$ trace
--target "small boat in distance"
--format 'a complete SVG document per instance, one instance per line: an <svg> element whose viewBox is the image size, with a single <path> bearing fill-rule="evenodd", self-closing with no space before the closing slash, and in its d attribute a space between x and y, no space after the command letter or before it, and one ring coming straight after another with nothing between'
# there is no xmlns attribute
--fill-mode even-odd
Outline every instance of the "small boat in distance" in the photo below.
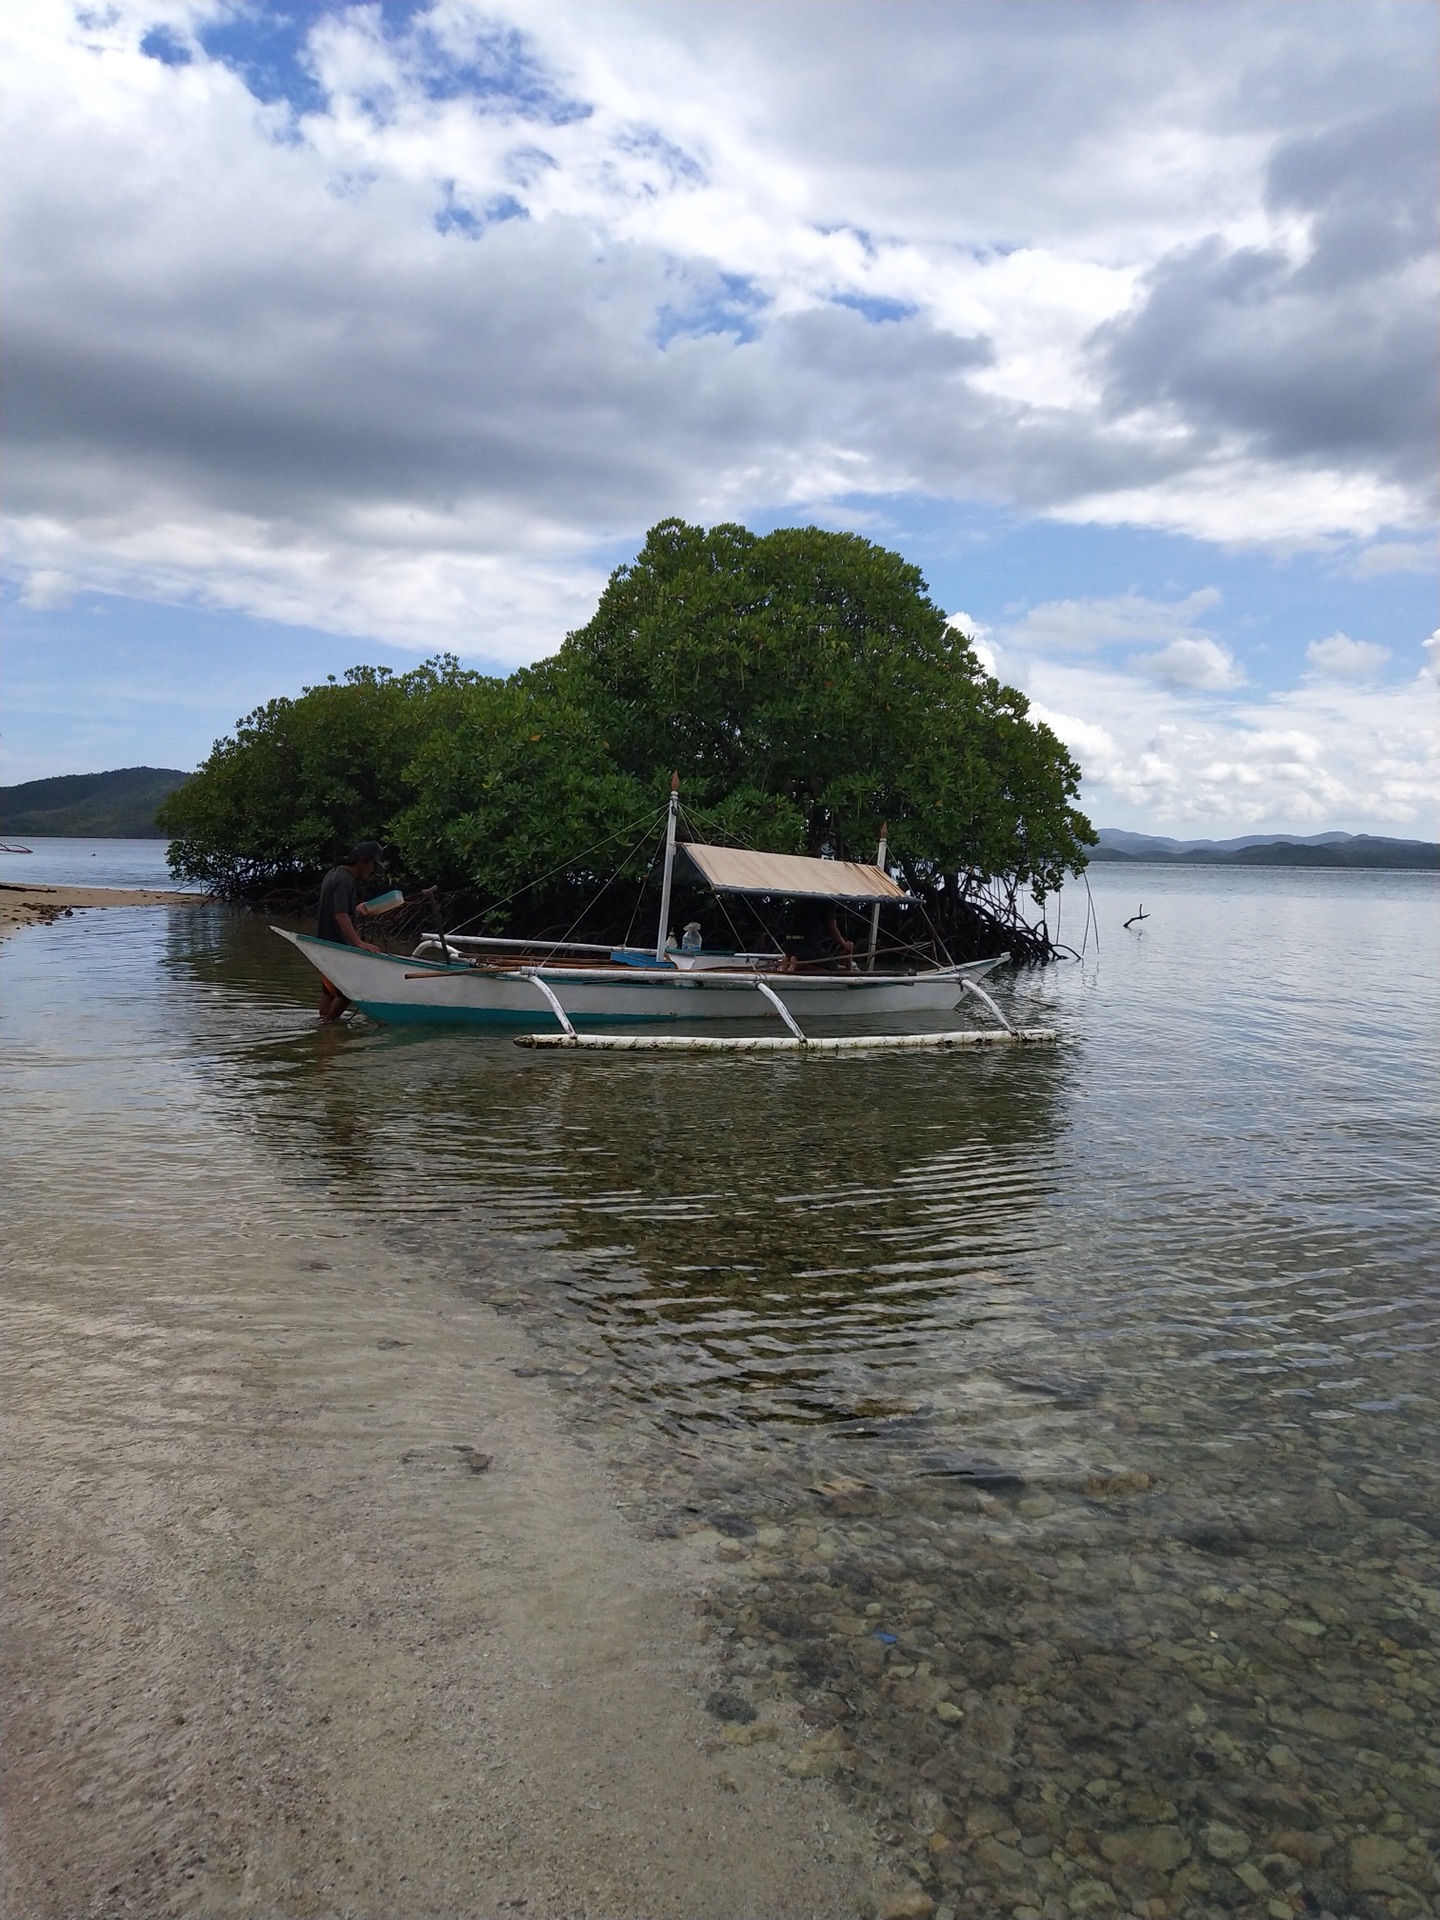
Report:
<svg viewBox="0 0 1440 1920"><path fill-rule="evenodd" d="M884 866L886 843L882 837L875 864L766 853L677 841L678 782L673 780L666 829L657 938L653 949L440 933L424 935L412 955L394 957L273 927L365 1015L379 1022L439 1022L534 1028L536 1024L573 1037L577 1028L625 1023L737 1021L774 1013L802 1045L800 1020L951 1013L970 995L982 1001L1007 1035L1015 1031L978 982L1010 957L1005 953L969 963L887 968L875 965L879 912L885 903L913 904ZM673 873L677 855L717 894L837 902L871 910L867 952L843 971L788 968L784 953L677 949L669 925Z"/></svg>

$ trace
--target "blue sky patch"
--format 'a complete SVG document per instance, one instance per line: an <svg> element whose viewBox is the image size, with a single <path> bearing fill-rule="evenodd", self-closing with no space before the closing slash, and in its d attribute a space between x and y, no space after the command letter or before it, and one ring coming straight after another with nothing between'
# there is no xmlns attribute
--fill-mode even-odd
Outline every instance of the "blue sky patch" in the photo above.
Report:
<svg viewBox="0 0 1440 1920"><path fill-rule="evenodd" d="M189 65L194 58L190 46L168 26L161 24L150 29L140 40L139 49L142 54L163 64L174 67Z"/></svg>
<svg viewBox="0 0 1440 1920"><path fill-rule="evenodd" d="M358 663L386 665L401 673L418 664L421 655L383 641L343 636L242 614L103 594L82 594L68 608L40 612L19 604L7 590L4 608L7 632L6 703L11 729L24 730L23 750L7 753L4 777L8 783L61 770L88 771L142 763L190 769L204 758L217 738L232 733L238 719L271 697L290 695ZM75 687L87 688L86 700L77 706Z"/></svg>
<svg viewBox="0 0 1440 1920"><path fill-rule="evenodd" d="M876 258L877 250L875 238L868 230L855 224L842 222L829 224L816 223L814 231L823 237L827 238L839 235L845 235L853 239L859 244L867 258Z"/></svg>
<svg viewBox="0 0 1440 1920"><path fill-rule="evenodd" d="M435 218L435 227L441 234L458 233L466 238L479 239L488 227L514 219L529 219L529 213L522 203L509 194L496 195L477 212L456 199L452 182L447 184L445 201Z"/></svg>
<svg viewBox="0 0 1440 1920"><path fill-rule="evenodd" d="M742 343L755 339L759 331L758 317L771 300L747 275L720 274L688 304L664 304L658 310L652 336L662 349L677 337L728 334Z"/></svg>
<svg viewBox="0 0 1440 1920"><path fill-rule="evenodd" d="M915 304L888 298L854 293L844 293L833 297L833 304L851 309L873 324L891 323L914 317L920 311Z"/></svg>
<svg viewBox="0 0 1440 1920"><path fill-rule="evenodd" d="M368 14L379 13L381 32L426 97L436 101L470 99L490 111L506 110L551 125L564 125L590 116L590 106L565 94L554 82L521 30L496 24L475 34L463 58L456 57L430 23L431 9L412 0L382 0L363 9ZM198 38L206 54L236 71L254 97L267 104L286 103L298 114L323 110L327 102L308 53L309 37L320 21L363 10L344 6L288 5L279 0L239 6L199 27ZM377 96L365 101L367 108L383 118L390 103Z"/></svg>
<svg viewBox="0 0 1440 1920"><path fill-rule="evenodd" d="M705 175L700 163L681 147L666 138L655 128L640 128L631 130L617 137L614 143L618 151L658 161L668 176L668 185L674 186L683 182L692 185L704 184Z"/></svg>
<svg viewBox="0 0 1440 1920"><path fill-rule="evenodd" d="M556 170L559 164L553 155L534 145L525 145L512 150L505 156L504 169L507 176L516 186L523 188L533 185L543 173Z"/></svg>
<svg viewBox="0 0 1440 1920"><path fill-rule="evenodd" d="M456 61L423 18L415 20L408 39L425 96L435 101L469 99L489 109L508 109L523 118L559 126L588 118L593 110L588 104L568 96L558 88L535 53L527 36L517 29L498 25L477 35L470 59Z"/></svg>
<svg viewBox="0 0 1440 1920"><path fill-rule="evenodd" d="M253 96L265 104L285 103L298 114L322 111L327 100L310 66L306 51L309 34L324 13L320 8L267 4L240 8L201 24L196 34L206 54L235 72Z"/></svg>

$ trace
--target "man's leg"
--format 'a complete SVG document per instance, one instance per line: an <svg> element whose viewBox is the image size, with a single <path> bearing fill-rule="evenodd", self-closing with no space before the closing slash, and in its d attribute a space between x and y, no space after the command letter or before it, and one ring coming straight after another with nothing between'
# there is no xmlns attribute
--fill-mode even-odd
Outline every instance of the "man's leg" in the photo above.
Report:
<svg viewBox="0 0 1440 1920"><path fill-rule="evenodd" d="M319 1018L324 1023L333 1023L339 1020L350 1004L345 995L339 991L330 980L322 975L322 994L319 1006Z"/></svg>

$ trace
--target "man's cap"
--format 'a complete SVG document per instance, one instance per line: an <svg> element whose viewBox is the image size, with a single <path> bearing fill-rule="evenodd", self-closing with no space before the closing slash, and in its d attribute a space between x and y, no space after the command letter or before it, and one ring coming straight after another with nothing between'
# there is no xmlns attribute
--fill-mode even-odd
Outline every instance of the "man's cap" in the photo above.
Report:
<svg viewBox="0 0 1440 1920"><path fill-rule="evenodd" d="M382 846L374 840L364 840L357 844L348 857L348 864L355 864L365 860L378 865L383 865L384 855Z"/></svg>

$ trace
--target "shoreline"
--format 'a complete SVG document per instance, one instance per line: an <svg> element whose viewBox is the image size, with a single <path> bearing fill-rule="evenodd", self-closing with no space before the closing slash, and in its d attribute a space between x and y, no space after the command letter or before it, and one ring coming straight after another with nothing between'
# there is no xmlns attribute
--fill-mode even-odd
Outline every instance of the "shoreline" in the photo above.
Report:
<svg viewBox="0 0 1440 1920"><path fill-rule="evenodd" d="M20 1914L373 1916L590 1915L595 1920L802 1920L930 1910L897 1898L905 1879L882 1864L867 1823L823 1781L789 1769L814 1730L777 1702L772 1737L736 1745L704 1707L718 1664L696 1597L725 1571L725 1541L641 1539L601 1454L567 1427L563 1402L533 1371L539 1351L515 1322L368 1234L339 1209L271 1189L247 1230L210 1246L204 1195L175 1186L115 1213L60 1136L40 1146L59 1167L56 1187L19 1183L7 1246L5 1911ZM252 1186L264 1164L230 1169Z"/></svg>
<svg viewBox="0 0 1440 1920"><path fill-rule="evenodd" d="M77 912L100 908L170 906L181 907L214 904L209 894L156 889L91 887L36 884L0 881L0 939L27 925L45 924Z"/></svg>
<svg viewBox="0 0 1440 1920"><path fill-rule="evenodd" d="M673 1554L628 1535L603 1469L574 1447L541 1385L514 1376L530 1347L488 1309L468 1308L435 1283L389 1272L361 1306L339 1273L359 1249L329 1243L336 1276L306 1277L304 1308L286 1295L303 1261L255 1250L236 1262L233 1292L208 1306L181 1300L151 1268L146 1287L103 1297L75 1265L59 1286L34 1269L10 1288L8 1436L25 1450L7 1463L7 1911L17 1913L492 1915L509 1906L530 1916L848 1916L876 1911L868 1836L822 1781L793 1779L784 1767L809 1730L784 1724L774 1744L733 1747L701 1706L711 1666ZM73 1381L137 1365L146 1356L140 1405L127 1385L78 1393ZM494 1453L488 1471L471 1472L464 1446Z"/></svg>

